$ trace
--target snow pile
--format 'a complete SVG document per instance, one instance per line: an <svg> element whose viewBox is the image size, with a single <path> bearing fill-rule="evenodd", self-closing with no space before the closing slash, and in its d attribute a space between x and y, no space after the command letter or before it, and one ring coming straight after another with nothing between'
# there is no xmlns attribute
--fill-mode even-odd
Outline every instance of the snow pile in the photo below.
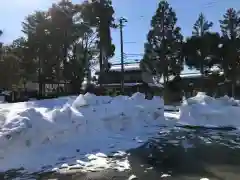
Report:
<svg viewBox="0 0 240 180"><path fill-rule="evenodd" d="M240 114L240 110L239 101L233 99L226 96L219 98L216 99L212 97L208 96L204 93L200 92L194 97L188 99L183 102L181 107L180 108L180 117L179 121L181 124L194 126L213 127L240 127L240 119L239 121Z"/></svg>
<svg viewBox="0 0 240 180"><path fill-rule="evenodd" d="M87 160L86 161L82 160L76 160L76 163L73 165L63 164L58 168L53 168L53 171L60 172L58 173L71 172L72 170L76 171L87 172L96 172L104 170L111 169L116 170L121 172L123 171L130 170L130 164L126 153L124 152L118 151L120 152L115 153L110 157L102 153L90 154L88 154L85 156Z"/></svg>
<svg viewBox="0 0 240 180"><path fill-rule="evenodd" d="M136 93L132 97L120 96L114 98L106 96L97 96L88 93L77 97L61 98L52 100L35 101L22 103L8 104L1 104L0 109L0 171L9 169L22 167L35 170L50 165L54 166L58 163L71 163L76 158L80 158L84 155L90 153L102 152L106 153L133 148L138 146L150 137L155 135L159 130L157 125L166 123L164 116L164 108L163 101L160 97L155 97L151 100L146 100L144 95L140 93Z"/></svg>

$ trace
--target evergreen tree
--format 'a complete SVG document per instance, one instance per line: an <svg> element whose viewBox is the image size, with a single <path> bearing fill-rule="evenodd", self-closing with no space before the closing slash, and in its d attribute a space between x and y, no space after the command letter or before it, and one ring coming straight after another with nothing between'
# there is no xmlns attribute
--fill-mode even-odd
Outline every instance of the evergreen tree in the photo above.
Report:
<svg viewBox="0 0 240 180"><path fill-rule="evenodd" d="M86 25L90 22L85 22L83 18L88 18L82 16L85 11L82 7L85 4L79 5L74 5L69 1L63 0L58 3L53 5L47 12L37 12L27 17L26 21L23 24L23 31L27 36L27 44L32 49L33 59L38 62L38 74L40 94L42 94L41 90L45 83L50 82L60 82L60 80L66 80L72 82L72 91L79 92L83 78L84 74L81 72L89 72L91 61L96 53L97 43L98 39L96 35L94 25ZM78 80L80 86L75 85ZM76 67L79 67L77 74ZM81 55L77 54L81 51Z"/></svg>
<svg viewBox="0 0 240 180"><path fill-rule="evenodd" d="M4 76L1 76L0 79L0 86L1 88L12 89L17 88L20 86L20 82L22 78L21 75L20 66L20 62L17 56L14 55L14 49L10 46L3 46L2 49L2 58L0 62L0 70Z"/></svg>
<svg viewBox="0 0 240 180"><path fill-rule="evenodd" d="M2 51L3 44L4 43L0 42L0 60L3 52ZM0 38L2 36L3 32L4 31L0 30Z"/></svg>
<svg viewBox="0 0 240 180"><path fill-rule="evenodd" d="M226 54L225 55L223 61L223 65L224 73L225 71L227 77L232 80L232 96L236 95L235 94L235 88L236 80L240 66L240 52L239 54L240 45L239 41L240 35L240 13L235 10L231 8L227 10L227 11L223 16L223 20L220 20L220 25L224 41L223 48L224 49Z"/></svg>
<svg viewBox="0 0 240 180"><path fill-rule="evenodd" d="M28 44L30 51L31 49L31 56L33 61L37 62L37 68L36 70L37 74L37 78L39 85L39 93L41 96L44 92L44 84L47 80L48 79L52 79L53 71L52 72L53 63L49 60L51 56L50 52L52 47L50 42L51 38L50 38L52 34L50 34L50 24L51 22L48 13L43 11L36 11L36 12L28 16L27 16L26 20L22 23L23 25L23 29L22 31L26 34L27 38L27 46Z"/></svg>
<svg viewBox="0 0 240 180"><path fill-rule="evenodd" d="M220 35L217 33L213 33L209 32L210 29L213 25L213 23L208 21L207 20L203 13L200 13L200 14L193 27L193 29L192 36L186 39L183 52L185 57L185 62L188 67L193 68L199 70L202 76L202 83L201 85L203 91L204 87L204 76L211 68L216 63L220 63L217 61L218 57L218 43L220 43Z"/></svg>
<svg viewBox="0 0 240 180"><path fill-rule="evenodd" d="M161 1L155 14L152 18L151 23L151 28L147 36L147 43L145 43L145 52L144 57L141 63L141 68L144 70L150 71L150 73L159 76L163 76L165 85L168 80L168 75L179 75L183 67L183 60L181 51L182 49L182 44L183 36L181 35L180 28L176 25L177 21L176 13L174 11L166 1Z"/></svg>
<svg viewBox="0 0 240 180"><path fill-rule="evenodd" d="M206 18L203 13L200 13L198 18L193 27L193 30L192 35L194 36L198 36L202 37L205 33L209 32L209 30L213 25L213 23L206 20Z"/></svg>
<svg viewBox="0 0 240 180"><path fill-rule="evenodd" d="M97 44L99 49L101 48L102 49L102 53L100 56L102 55L103 59L103 62L99 62L100 66L100 69L108 69L108 59L114 56L115 48L114 44L112 44L111 33L110 28L116 28L115 20L114 15L115 12L112 5L112 1L110 0L92 0L91 2L87 1L84 2L81 7L82 17L84 22L88 25L96 28L98 37L99 39ZM102 64L104 65L102 68Z"/></svg>
<svg viewBox="0 0 240 180"><path fill-rule="evenodd" d="M219 44L221 44L222 40L219 33L211 32L206 32L202 37L198 36L192 36L187 38L185 44L184 43L183 53L185 57L185 62L187 66L191 69L196 69L200 71L202 75L203 75L211 69L214 65L218 65L221 64L220 53Z"/></svg>
<svg viewBox="0 0 240 180"><path fill-rule="evenodd" d="M203 76L204 72L204 59L205 61L208 55L208 47L206 49L206 44L209 43L205 41L208 41L208 37L204 35L210 30L210 29L213 25L213 23L212 22L208 22L205 17L203 13L200 13L199 17L198 18L193 27L193 39L194 39L196 44L195 47L196 52L197 50L196 57L196 61L199 61L200 67L200 71ZM194 44L192 44L193 46L194 48Z"/></svg>

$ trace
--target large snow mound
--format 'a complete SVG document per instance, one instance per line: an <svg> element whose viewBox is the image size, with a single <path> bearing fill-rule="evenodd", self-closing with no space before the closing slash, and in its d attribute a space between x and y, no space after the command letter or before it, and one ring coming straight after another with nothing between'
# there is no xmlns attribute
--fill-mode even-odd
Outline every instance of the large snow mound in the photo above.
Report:
<svg viewBox="0 0 240 180"><path fill-rule="evenodd" d="M120 150L125 150L136 147L158 132L158 126L165 123L164 114L164 105L163 100L159 97L155 97L151 100L146 100L144 95L140 93L135 93L132 97L120 96L114 98L106 96L97 96L88 93L77 97L70 97L51 100L35 101L22 103L8 104L0 104L0 171L22 167L26 169L38 170L49 165L53 167L60 163L71 163L75 158L80 158L86 154L101 152L107 153Z"/></svg>
<svg viewBox="0 0 240 180"><path fill-rule="evenodd" d="M226 96L219 98L215 98L208 96L204 93L203 92L199 92L196 96L185 100L182 104L180 108L180 116L179 121L181 124L194 126L213 127L240 127L240 104L238 100L235 100Z"/></svg>

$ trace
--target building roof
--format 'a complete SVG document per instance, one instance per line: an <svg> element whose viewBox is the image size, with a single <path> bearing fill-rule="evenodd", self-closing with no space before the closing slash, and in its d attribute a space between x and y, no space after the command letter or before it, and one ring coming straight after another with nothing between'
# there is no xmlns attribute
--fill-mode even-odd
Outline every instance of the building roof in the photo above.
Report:
<svg viewBox="0 0 240 180"><path fill-rule="evenodd" d="M138 63L133 63L129 64L124 64L124 71L141 70L140 69L140 64ZM109 70L114 71L121 71L121 65L112 65L111 69Z"/></svg>
<svg viewBox="0 0 240 180"><path fill-rule="evenodd" d="M126 87L130 87L144 84L142 83L124 83L125 88ZM107 87L108 86L121 86L121 83L111 83L107 84L105 84L103 85ZM99 86L98 83L97 86Z"/></svg>
<svg viewBox="0 0 240 180"><path fill-rule="evenodd" d="M196 78L201 77L201 73L197 73L199 72L195 73L188 73L180 74L180 77L183 78ZM169 76L169 79L170 81L174 79L174 76ZM160 82L161 83L163 83L164 82L163 77L161 77ZM221 75L225 74L221 71L217 74ZM213 73L208 73L211 74Z"/></svg>
<svg viewBox="0 0 240 180"><path fill-rule="evenodd" d="M129 71L140 70L140 63L125 63L124 66L124 71ZM120 72L121 70L121 64L113 64L110 69L109 71L113 71ZM96 73L99 73L99 69L98 70L97 68Z"/></svg>

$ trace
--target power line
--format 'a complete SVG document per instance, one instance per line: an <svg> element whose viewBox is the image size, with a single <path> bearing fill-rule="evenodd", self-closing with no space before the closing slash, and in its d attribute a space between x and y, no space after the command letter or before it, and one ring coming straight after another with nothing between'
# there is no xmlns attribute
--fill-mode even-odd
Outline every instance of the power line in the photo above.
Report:
<svg viewBox="0 0 240 180"><path fill-rule="evenodd" d="M145 54L141 53L127 53L124 55L129 56L143 56Z"/></svg>
<svg viewBox="0 0 240 180"><path fill-rule="evenodd" d="M138 42L124 42L124 44L136 44Z"/></svg>

